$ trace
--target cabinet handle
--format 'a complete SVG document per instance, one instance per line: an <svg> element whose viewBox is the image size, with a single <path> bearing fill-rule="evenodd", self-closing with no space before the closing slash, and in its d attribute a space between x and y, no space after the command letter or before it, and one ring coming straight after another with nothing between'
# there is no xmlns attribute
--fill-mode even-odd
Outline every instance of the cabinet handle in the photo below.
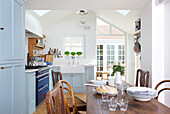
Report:
<svg viewBox="0 0 170 114"><path fill-rule="evenodd" d="M0 30L4 30L4 28L0 28Z"/></svg>
<svg viewBox="0 0 170 114"><path fill-rule="evenodd" d="M1 69L4 69L4 67L1 67Z"/></svg>

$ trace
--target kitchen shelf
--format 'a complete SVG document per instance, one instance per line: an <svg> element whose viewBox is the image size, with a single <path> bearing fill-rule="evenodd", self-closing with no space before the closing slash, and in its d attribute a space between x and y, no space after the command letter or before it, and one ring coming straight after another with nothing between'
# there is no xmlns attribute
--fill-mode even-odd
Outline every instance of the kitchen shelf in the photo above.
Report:
<svg viewBox="0 0 170 114"><path fill-rule="evenodd" d="M45 46L37 44L36 43L35 47L44 49L45 47Z"/></svg>
<svg viewBox="0 0 170 114"><path fill-rule="evenodd" d="M35 54L32 56L37 57L39 57L43 55L41 54Z"/></svg>

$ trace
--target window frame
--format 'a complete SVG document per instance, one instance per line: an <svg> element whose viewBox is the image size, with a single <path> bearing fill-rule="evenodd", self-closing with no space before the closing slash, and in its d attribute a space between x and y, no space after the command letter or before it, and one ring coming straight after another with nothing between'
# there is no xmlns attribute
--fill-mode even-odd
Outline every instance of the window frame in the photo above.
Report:
<svg viewBox="0 0 170 114"><path fill-rule="evenodd" d="M79 57L81 58L85 58L86 56L86 35L82 34L80 35L66 35L64 38L63 42L63 46L64 52L69 50L65 50L66 47L70 47L69 46L66 46L66 38L68 37L72 38L77 37L81 37L83 40L82 44L84 45L80 46L76 46L78 47L82 47L83 53L82 51L83 54ZM72 45L70 46L72 49ZM71 50L70 54L71 52L72 52ZM65 56L65 55L64 54L64 56ZM70 56L71 56L72 55L70 55ZM77 56L77 55L76 54L76 56Z"/></svg>
<svg viewBox="0 0 170 114"><path fill-rule="evenodd" d="M107 53L107 45L114 45L114 57L115 61L119 62L118 57L119 56L118 52L119 54L118 50L119 52L118 46L120 45L124 45L124 56L123 54L124 58L124 63L125 65L126 61L125 57L126 59L125 55L126 56L125 52L126 48L125 50L126 45L125 47L126 37L126 32L125 32L112 24L104 20L99 17L97 17L96 20L96 27L97 25L97 18L106 23L109 24L109 34L97 34L97 32L96 33L96 46L97 44L96 49L98 45L103 45L103 71L108 71L107 66L108 66L107 63L108 62L107 57L108 56ZM106 40L105 42L102 42L102 39L97 39L97 37L103 37L106 36L124 36L125 40L124 38L124 42L122 42L123 40L122 41L120 40L121 41L118 40L111 43ZM123 33L121 34L116 34L112 33L112 27L116 28L117 29ZM96 59L98 62L97 56L96 54ZM95 30L97 31L97 29Z"/></svg>

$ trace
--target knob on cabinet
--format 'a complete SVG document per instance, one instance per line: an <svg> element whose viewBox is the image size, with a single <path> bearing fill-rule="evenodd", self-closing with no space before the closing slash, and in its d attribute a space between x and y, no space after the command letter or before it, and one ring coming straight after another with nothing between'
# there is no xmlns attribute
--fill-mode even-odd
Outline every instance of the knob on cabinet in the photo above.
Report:
<svg viewBox="0 0 170 114"><path fill-rule="evenodd" d="M4 67L1 67L1 69L4 69Z"/></svg>
<svg viewBox="0 0 170 114"><path fill-rule="evenodd" d="M4 28L0 28L0 30L4 30Z"/></svg>

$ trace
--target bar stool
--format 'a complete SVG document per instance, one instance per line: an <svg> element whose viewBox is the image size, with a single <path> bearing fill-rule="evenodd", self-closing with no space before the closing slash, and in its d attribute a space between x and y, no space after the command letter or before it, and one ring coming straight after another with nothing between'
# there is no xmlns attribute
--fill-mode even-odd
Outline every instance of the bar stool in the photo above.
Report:
<svg viewBox="0 0 170 114"><path fill-rule="evenodd" d="M98 75L101 75L101 80L103 80L103 74L107 74L107 79L108 81L109 73L107 72L96 72L96 80L97 80Z"/></svg>

